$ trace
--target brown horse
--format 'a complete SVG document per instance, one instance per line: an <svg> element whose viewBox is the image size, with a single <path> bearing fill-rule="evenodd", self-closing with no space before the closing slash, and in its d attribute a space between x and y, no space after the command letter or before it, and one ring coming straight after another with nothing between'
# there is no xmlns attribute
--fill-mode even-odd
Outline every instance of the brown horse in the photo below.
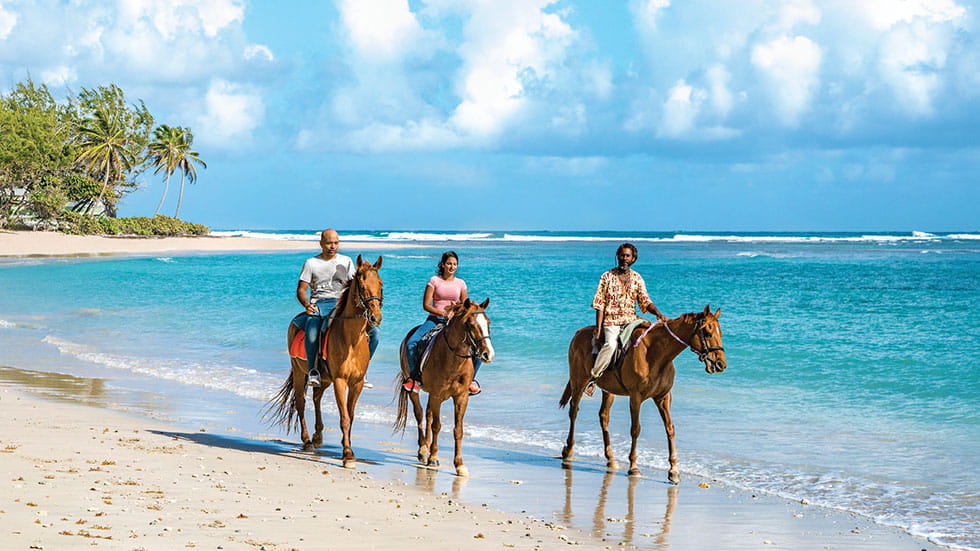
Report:
<svg viewBox="0 0 980 551"><path fill-rule="evenodd" d="M610 410L616 395L628 395L630 399L631 427L630 476L641 474L636 463L637 440L640 433L640 408L645 399L653 399L659 410L667 434L670 466L668 477L672 483L678 483L680 478L674 441L675 429L670 415L671 391L675 374L673 359L687 348L698 354L700 360L705 364L707 373L721 373L726 367L721 330L718 320L720 309L713 314L707 305L703 312L686 314L655 325L648 332L641 327L635 330L631 340L637 345L630 349L619 370L607 369L596 383L603 391L599 416L608 468L615 469L619 467L613 456L608 429ZM562 408L571 401L569 412L570 425L567 442L562 451L562 458L566 463L572 459L575 422L582 394L590 379L590 372L593 366L592 339L594 325L577 330L569 346L569 380L559 403Z"/></svg>
<svg viewBox="0 0 980 551"><path fill-rule="evenodd" d="M291 372L269 408L273 421L286 427L287 431L292 427L295 419L300 428L304 451L310 451L322 445L323 422L321 412L321 397L332 382L340 420L343 451L342 460L345 468L355 467L355 457L350 445L350 432L356 404L362 390L370 356L367 332L369 326L378 326L382 323L383 284L378 272L382 264L381 256L373 265L357 256L355 275L337 303L336 314L327 331L327 357L320 360L321 386L312 389L316 417L314 437L310 438L305 419L306 378L309 372L306 359L291 357ZM287 349L299 330L294 324L290 323L287 335Z"/></svg>
<svg viewBox="0 0 980 551"><path fill-rule="evenodd" d="M469 475L468 470L463 464L461 445L463 433L463 419L468 405L469 387L474 375L473 356L478 354L484 363L491 363L495 354L490 339L490 321L485 312L490 299L478 304L467 299L450 307L447 313L449 320L441 333L434 337L425 366L421 373L422 387L429 395L424 424L419 394L412 392L404 392L399 384L398 414L394 425L395 429L405 431L407 416L407 401L411 399L418 428L418 458L421 465L438 466L438 437L441 427L440 412L442 401L453 398L455 417L454 431L455 445L454 465L458 476L465 477ZM403 377L408 377L407 342L417 327L407 334L401 345L401 369Z"/></svg>

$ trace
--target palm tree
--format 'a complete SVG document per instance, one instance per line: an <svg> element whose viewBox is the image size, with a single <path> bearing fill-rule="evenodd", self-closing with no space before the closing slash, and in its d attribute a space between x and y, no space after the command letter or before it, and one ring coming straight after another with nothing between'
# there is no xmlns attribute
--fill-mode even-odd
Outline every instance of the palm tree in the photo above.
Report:
<svg viewBox="0 0 980 551"><path fill-rule="evenodd" d="M78 131L80 153L77 160L93 175L102 175L103 183L97 202L102 203L111 183L122 180L127 172L132 168L135 161L133 152L131 151L132 141L125 126L115 115L99 109L94 112L93 117L85 121Z"/></svg>
<svg viewBox="0 0 980 551"><path fill-rule="evenodd" d="M154 134L155 138L148 145L150 160L153 166L157 167L153 174L157 174L161 171L165 171L165 187L163 194L154 214L156 216L162 207L168 191L170 178L177 167L177 161L183 154L186 149L184 142L184 129L179 127L173 127L166 125L161 125L155 129Z"/></svg>
<svg viewBox="0 0 980 551"><path fill-rule="evenodd" d="M195 182L197 178L195 163L199 164L206 169L207 167L206 163L199 158L199 152L189 150L194 138L189 128L181 128L180 154L175 159L175 168L181 170L181 182L177 205L174 218L179 218L179 211L181 206L184 187L185 178L191 183Z"/></svg>

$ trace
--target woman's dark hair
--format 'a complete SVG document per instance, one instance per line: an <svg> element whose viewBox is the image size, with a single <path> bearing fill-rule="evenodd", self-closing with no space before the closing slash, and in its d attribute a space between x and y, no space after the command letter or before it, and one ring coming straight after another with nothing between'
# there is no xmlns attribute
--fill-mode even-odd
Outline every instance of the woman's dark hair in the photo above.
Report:
<svg viewBox="0 0 980 551"><path fill-rule="evenodd" d="M633 253L634 263L638 258L638 251L636 247L632 244L627 242L622 244L617 248L616 253L617 259L620 252L624 249L629 249Z"/></svg>
<svg viewBox="0 0 980 551"><path fill-rule="evenodd" d="M453 250L444 252L439 263L437 266L437 275L441 276L444 275L444 265L448 259L452 258L459 262L459 257Z"/></svg>

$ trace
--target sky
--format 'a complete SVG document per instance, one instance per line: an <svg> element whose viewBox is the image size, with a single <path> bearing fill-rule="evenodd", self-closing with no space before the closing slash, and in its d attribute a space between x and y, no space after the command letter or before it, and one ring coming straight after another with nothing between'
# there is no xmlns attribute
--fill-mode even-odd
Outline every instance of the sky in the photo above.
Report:
<svg viewBox="0 0 980 551"><path fill-rule="evenodd" d="M358 0L269 2L221 0L0 0L0 91L30 76L63 98L83 88L118 83L131 101L143 100L158 123L192 128L195 148L209 165L185 191L180 218L222 229L483 230L804 231L972 231L980 229L980 2L957 0ZM122 216L151 216L163 192L163 177L147 172L119 210ZM163 212L172 216L177 194L173 182Z"/></svg>

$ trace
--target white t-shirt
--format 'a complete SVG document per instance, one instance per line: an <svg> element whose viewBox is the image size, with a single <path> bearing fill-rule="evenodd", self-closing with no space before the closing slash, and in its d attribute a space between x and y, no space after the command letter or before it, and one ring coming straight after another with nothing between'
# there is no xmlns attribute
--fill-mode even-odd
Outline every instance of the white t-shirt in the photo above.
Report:
<svg viewBox="0 0 980 551"><path fill-rule="evenodd" d="M310 285L312 302L327 298L338 299L355 275L355 268L352 259L342 254L337 254L333 259L325 260L318 256L310 258L305 262L298 280L306 282Z"/></svg>

